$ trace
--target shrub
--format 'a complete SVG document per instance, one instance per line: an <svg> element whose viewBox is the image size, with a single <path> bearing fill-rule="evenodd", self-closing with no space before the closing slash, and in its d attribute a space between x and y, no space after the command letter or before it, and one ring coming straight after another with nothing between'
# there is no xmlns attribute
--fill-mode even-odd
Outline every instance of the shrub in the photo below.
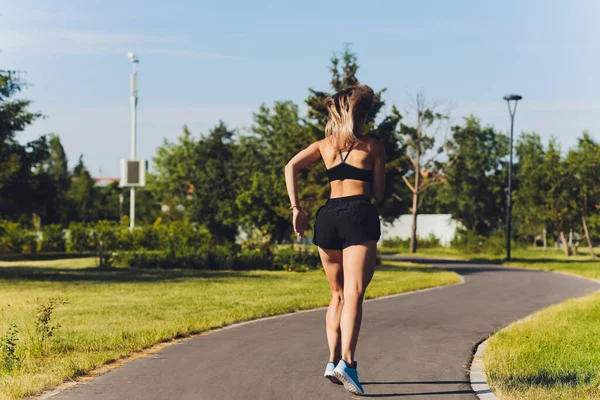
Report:
<svg viewBox="0 0 600 400"><path fill-rule="evenodd" d="M19 332L15 323L13 321L9 326L4 336L0 338L0 366L7 370L11 370L20 363L21 357L17 351L17 344L18 340L17 335Z"/></svg>
<svg viewBox="0 0 600 400"><path fill-rule="evenodd" d="M398 237L394 237L396 238L392 238L384 239L382 242L382 246L385 247L394 248L398 247L403 248L408 248L410 243L410 239L402 239Z"/></svg>
<svg viewBox="0 0 600 400"><path fill-rule="evenodd" d="M84 224L80 223L70 223L68 232L67 251L70 252L76 252L95 251L94 239L90 228Z"/></svg>
<svg viewBox="0 0 600 400"><path fill-rule="evenodd" d="M102 240L105 251L115 251L120 249L120 239L122 235L121 235L120 231L124 229L116 223L111 221L99 221L93 225L91 232L93 243L93 248L99 251L101 242Z"/></svg>
<svg viewBox="0 0 600 400"><path fill-rule="evenodd" d="M317 252L308 251L304 249L295 250L292 245L281 250L275 254L273 264L274 269L293 271L303 271L320 268L320 258Z"/></svg>
<svg viewBox="0 0 600 400"><path fill-rule="evenodd" d="M8 221L4 221L0 220L0 253L21 253L23 245L23 240L22 238L24 233L19 224Z"/></svg>
<svg viewBox="0 0 600 400"><path fill-rule="evenodd" d="M393 238L389 238L382 241L382 246L390 248L401 248L408 249L410 246L410 238L404 239L398 237ZM419 237L417 243L417 248L434 248L441 247L440 239L436 237L432 232L430 235L424 238Z"/></svg>
<svg viewBox="0 0 600 400"><path fill-rule="evenodd" d="M189 246L181 246L174 251L152 251L144 250L120 252L113 253L110 258L109 264L139 268L183 268L217 270L254 270L258 269L273 270L303 271L318 268L320 264L319 253L295 250L291 247L275 252L272 245L268 243L251 242L240 245L232 243L196 248Z"/></svg>
<svg viewBox="0 0 600 400"><path fill-rule="evenodd" d="M64 233L62 226L55 224L45 226L42 230L41 251L48 252L64 252L66 249L66 241Z"/></svg>
<svg viewBox="0 0 600 400"><path fill-rule="evenodd" d="M501 232L494 233L490 237L480 236L471 231L457 231L455 238L451 241L451 246L467 254L482 254L501 255L505 250L505 239Z"/></svg>

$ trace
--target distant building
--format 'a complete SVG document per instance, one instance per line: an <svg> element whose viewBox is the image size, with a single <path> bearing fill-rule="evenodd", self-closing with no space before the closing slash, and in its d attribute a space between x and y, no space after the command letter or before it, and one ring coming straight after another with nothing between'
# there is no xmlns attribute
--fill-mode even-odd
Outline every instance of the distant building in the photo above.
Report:
<svg viewBox="0 0 600 400"><path fill-rule="evenodd" d="M97 187L104 188L115 182L120 182L120 178L108 177L103 177L99 178L93 178L95 182L95 186Z"/></svg>
<svg viewBox="0 0 600 400"><path fill-rule="evenodd" d="M426 238L432 235L439 239L442 246L449 246L455 235L459 222L452 219L451 214L421 214L417 216L417 236L420 238ZM386 224L382 223L382 234L379 243L386 239L400 238L401 240L410 239L412 230L412 215L403 215L397 219L391 224Z"/></svg>

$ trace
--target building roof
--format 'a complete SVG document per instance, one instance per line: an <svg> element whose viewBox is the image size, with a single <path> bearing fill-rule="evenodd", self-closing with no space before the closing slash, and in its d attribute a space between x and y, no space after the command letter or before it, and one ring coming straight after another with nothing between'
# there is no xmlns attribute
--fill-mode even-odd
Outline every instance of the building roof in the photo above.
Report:
<svg viewBox="0 0 600 400"><path fill-rule="evenodd" d="M104 188L105 187L106 187L112 183L116 182L120 182L120 178L114 177L95 177L97 178L93 178L95 182L95 186Z"/></svg>

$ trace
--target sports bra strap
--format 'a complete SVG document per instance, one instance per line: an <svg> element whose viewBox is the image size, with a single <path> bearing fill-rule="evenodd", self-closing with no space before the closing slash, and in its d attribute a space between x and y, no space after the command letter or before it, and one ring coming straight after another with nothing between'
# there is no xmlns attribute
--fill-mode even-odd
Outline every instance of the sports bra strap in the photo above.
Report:
<svg viewBox="0 0 600 400"><path fill-rule="evenodd" d="M348 158L349 154L353 148L356 143L355 141L351 146L348 152L344 158L342 158L342 153L340 149L339 152L340 158L342 163L345 163L346 159Z"/></svg>

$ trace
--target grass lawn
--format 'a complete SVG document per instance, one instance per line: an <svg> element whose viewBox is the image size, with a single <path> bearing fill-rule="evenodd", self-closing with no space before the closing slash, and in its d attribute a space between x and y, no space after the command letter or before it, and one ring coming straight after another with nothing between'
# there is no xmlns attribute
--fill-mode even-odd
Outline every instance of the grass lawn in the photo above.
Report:
<svg viewBox="0 0 600 400"><path fill-rule="evenodd" d="M486 371L491 387L501 399L563 399L567 400L582 399L600 399L600 292L579 299L571 300L536 313L532 318L509 327L495 334L490 340L484 359Z"/></svg>
<svg viewBox="0 0 600 400"><path fill-rule="evenodd" d="M513 325L491 336L484 360L486 371L490 385L501 399L566 399L600 399L600 292L575 300L570 300L543 310L533 315L531 319ZM514 249L512 262L504 262L504 255L493 256L483 255L465 255L454 249L424 249L418 252L420 256L446 257L500 264L524 268L565 272L600 280L600 259L592 260L587 249L580 249L583 254L566 258L561 249ZM600 256L600 248L595 253ZM387 249L391 252L398 249Z"/></svg>
<svg viewBox="0 0 600 400"><path fill-rule="evenodd" d="M17 353L23 358L21 364L11 369L0 367L0 399L15 399L42 391L73 377L157 343L241 321L328 305L329 289L322 270L305 272L158 270L138 270L128 269L100 270L95 267L95 259L88 259L41 261L0 262L0 337L5 336L10 323L14 322L18 329ZM387 262L378 268L366 294L369 298L458 282L460 278L455 273L407 263ZM34 323L37 306L53 297L60 297L69 303L58 306L52 318L52 324L57 323L61 325L44 347L40 344ZM324 347L326 342L323 329Z"/></svg>

